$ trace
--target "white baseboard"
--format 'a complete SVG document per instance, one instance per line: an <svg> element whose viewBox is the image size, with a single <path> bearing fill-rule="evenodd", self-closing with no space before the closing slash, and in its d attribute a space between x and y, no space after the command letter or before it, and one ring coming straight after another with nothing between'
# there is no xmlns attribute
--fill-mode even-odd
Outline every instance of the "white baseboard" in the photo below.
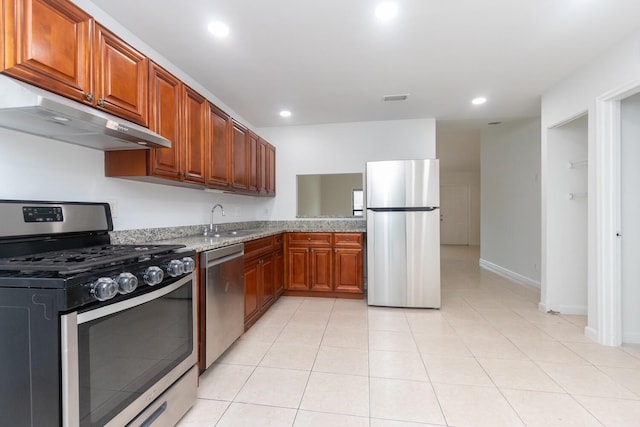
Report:
<svg viewBox="0 0 640 427"><path fill-rule="evenodd" d="M546 312L550 310L554 310L561 314L570 315L588 315L588 310L586 306L574 306L562 305L551 307L546 302L540 301L538 305L539 311Z"/></svg>
<svg viewBox="0 0 640 427"><path fill-rule="evenodd" d="M622 336L623 343L627 343L631 344L631 343L635 344L640 343L640 332L623 332L623 338Z"/></svg>
<svg viewBox="0 0 640 427"><path fill-rule="evenodd" d="M572 315L587 315L588 313L588 308L585 306L578 306L560 305L557 309L561 314Z"/></svg>
<svg viewBox="0 0 640 427"><path fill-rule="evenodd" d="M479 263L480 267L497 274L519 284L532 287L539 289L541 288L540 282L527 277L504 268L496 264L490 262L483 259L480 259Z"/></svg>
<svg viewBox="0 0 640 427"><path fill-rule="evenodd" d="M598 334L596 329L592 327L586 326L584 329L585 336L590 339L594 341L594 342L598 342Z"/></svg>

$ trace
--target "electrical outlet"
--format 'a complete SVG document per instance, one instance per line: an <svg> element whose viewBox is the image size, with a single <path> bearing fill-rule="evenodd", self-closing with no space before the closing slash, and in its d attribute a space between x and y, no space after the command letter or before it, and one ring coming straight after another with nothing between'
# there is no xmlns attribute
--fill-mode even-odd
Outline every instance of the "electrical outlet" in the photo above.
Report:
<svg viewBox="0 0 640 427"><path fill-rule="evenodd" d="M110 204L111 215L113 219L117 218L118 214L117 204L117 200L113 199L109 199L111 200L108 200L109 206Z"/></svg>

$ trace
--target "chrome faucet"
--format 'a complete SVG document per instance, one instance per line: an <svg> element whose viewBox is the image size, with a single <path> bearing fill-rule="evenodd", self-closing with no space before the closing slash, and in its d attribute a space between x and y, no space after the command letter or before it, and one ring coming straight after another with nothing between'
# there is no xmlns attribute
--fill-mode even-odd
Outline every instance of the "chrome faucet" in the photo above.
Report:
<svg viewBox="0 0 640 427"><path fill-rule="evenodd" d="M214 212L217 207L220 207L222 216L225 216L224 208L221 204L217 203L219 204L215 204L211 210L210 216L209 233L211 234L216 233L220 230L218 229L219 225L217 224L214 225L213 220Z"/></svg>

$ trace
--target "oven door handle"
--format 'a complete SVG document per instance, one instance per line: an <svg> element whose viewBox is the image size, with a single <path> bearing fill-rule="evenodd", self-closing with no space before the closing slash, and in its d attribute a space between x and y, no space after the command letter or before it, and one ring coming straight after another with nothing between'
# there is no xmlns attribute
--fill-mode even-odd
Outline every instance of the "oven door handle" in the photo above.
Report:
<svg viewBox="0 0 640 427"><path fill-rule="evenodd" d="M80 313L77 316L77 325L92 321L96 319L110 315L141 305L170 293L191 281L193 274L189 274L172 284L151 292L129 299L92 310Z"/></svg>

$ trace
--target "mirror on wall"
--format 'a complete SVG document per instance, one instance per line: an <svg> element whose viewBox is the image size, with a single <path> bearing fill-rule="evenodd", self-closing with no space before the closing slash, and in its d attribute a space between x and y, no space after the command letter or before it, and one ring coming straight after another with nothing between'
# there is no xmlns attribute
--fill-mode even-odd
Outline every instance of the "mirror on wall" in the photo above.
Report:
<svg viewBox="0 0 640 427"><path fill-rule="evenodd" d="M297 218L324 217L344 218L353 217L362 217L364 204L363 195L363 173L346 173L344 174L331 174L297 175Z"/></svg>

